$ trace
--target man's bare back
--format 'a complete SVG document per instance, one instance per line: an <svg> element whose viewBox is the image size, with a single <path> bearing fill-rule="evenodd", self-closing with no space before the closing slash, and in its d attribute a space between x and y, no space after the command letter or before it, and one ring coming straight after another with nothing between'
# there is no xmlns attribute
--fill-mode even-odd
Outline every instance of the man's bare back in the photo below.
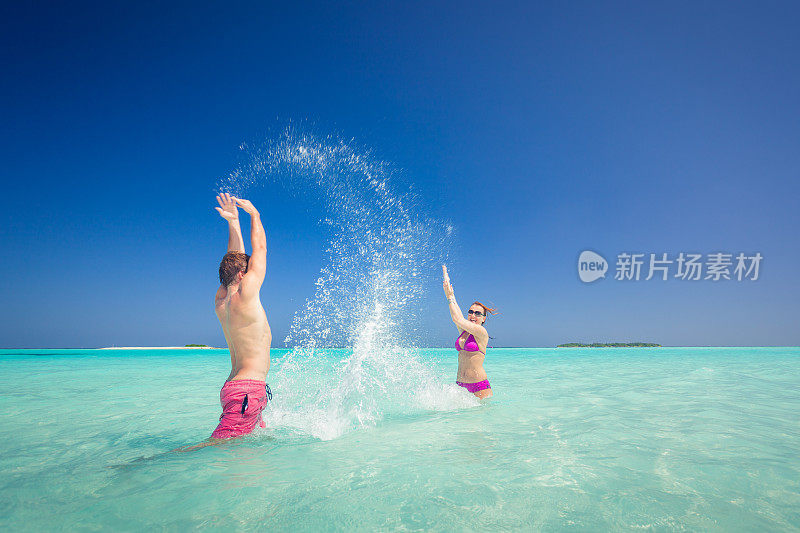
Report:
<svg viewBox="0 0 800 533"><path fill-rule="evenodd" d="M265 312L258 297L249 299L242 295L238 286L225 287L221 285L216 294L215 303L215 310L222 327L231 355L231 372L226 380L249 379L265 380L270 366L270 357L271 333Z"/></svg>

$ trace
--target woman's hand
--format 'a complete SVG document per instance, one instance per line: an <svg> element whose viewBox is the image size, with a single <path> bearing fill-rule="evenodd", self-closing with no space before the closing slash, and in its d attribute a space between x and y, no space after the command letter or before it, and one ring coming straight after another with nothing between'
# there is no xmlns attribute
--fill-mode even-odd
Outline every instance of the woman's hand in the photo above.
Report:
<svg viewBox="0 0 800 533"><path fill-rule="evenodd" d="M238 220L238 210L236 204L236 199L227 193L221 193L216 197L220 207L214 208L217 210L221 217L230 222Z"/></svg>
<svg viewBox="0 0 800 533"><path fill-rule="evenodd" d="M450 281L446 266L442 264L443 280L443 287L446 298L449 300L454 298L454 291Z"/></svg>

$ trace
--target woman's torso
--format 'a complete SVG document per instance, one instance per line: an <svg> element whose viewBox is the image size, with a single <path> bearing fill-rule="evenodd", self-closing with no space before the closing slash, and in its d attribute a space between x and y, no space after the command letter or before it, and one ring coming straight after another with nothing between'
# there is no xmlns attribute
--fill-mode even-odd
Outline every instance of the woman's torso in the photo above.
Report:
<svg viewBox="0 0 800 533"><path fill-rule="evenodd" d="M457 338L456 343L458 346L458 364L457 381L465 383L476 383L489 379L483 367L486 346L478 342L474 336L465 331Z"/></svg>

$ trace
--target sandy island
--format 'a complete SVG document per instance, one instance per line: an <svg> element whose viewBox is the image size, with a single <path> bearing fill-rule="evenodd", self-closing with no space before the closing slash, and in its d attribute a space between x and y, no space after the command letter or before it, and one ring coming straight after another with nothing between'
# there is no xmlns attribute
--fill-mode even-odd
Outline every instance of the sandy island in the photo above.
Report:
<svg viewBox="0 0 800 533"><path fill-rule="evenodd" d="M220 349L224 349L222 348L212 347L208 346L198 347L176 346L165 346L153 347L120 347L114 346L112 347L104 347L98 349L105 350L199 350Z"/></svg>

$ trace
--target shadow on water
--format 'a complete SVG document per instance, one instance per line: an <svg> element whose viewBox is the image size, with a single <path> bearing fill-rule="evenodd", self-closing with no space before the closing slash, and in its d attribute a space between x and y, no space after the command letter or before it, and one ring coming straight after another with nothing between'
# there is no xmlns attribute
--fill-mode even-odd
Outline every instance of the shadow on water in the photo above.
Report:
<svg viewBox="0 0 800 533"><path fill-rule="evenodd" d="M277 441L278 439L274 436L260 432L256 434L245 435L240 437L227 439L208 439L199 443L182 446L168 451L146 456L141 456L124 463L113 464L105 467L111 469L122 471L140 466L151 464L163 459L173 458L177 458L184 454L195 452L211 447L219 447L231 449L234 447L258 444Z"/></svg>

